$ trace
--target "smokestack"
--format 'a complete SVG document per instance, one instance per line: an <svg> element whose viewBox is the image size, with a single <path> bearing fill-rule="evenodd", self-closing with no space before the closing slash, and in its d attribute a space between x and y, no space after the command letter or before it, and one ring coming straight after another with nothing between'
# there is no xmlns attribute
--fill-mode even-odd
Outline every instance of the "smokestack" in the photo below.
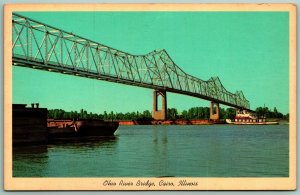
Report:
<svg viewBox="0 0 300 195"><path fill-rule="evenodd" d="M36 108L39 108L39 103L36 103Z"/></svg>
<svg viewBox="0 0 300 195"><path fill-rule="evenodd" d="M31 108L34 108L34 103L31 103Z"/></svg>

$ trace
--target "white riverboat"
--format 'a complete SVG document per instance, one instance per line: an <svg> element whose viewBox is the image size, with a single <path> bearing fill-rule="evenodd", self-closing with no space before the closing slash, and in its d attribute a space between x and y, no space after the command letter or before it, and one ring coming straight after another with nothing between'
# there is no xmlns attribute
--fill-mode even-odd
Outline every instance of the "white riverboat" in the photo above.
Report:
<svg viewBox="0 0 300 195"><path fill-rule="evenodd" d="M233 121L230 119L226 119L226 123L230 124L241 125L275 125L279 124L278 122L274 121L272 122L268 121L267 122L265 117L258 117L253 113L248 112L244 110L237 110L236 115L234 121Z"/></svg>

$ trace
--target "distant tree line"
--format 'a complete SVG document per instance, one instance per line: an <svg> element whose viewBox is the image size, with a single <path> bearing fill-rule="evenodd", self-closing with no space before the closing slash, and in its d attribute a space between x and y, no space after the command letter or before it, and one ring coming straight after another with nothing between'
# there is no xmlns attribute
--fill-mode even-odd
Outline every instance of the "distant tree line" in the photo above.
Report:
<svg viewBox="0 0 300 195"><path fill-rule="evenodd" d="M274 107L273 111L269 110L269 108L267 107L260 107L256 108L256 114L260 117L272 118L287 119L288 121L289 117L289 113L288 113L285 115L278 111L276 107Z"/></svg>
<svg viewBox="0 0 300 195"><path fill-rule="evenodd" d="M89 112L83 109L80 110L80 112L75 111L71 111L69 112L62 109L49 109L48 112L48 118L57 119L93 119L114 120L133 120L152 119L152 115L150 111L146 110L142 112L136 111L138 112L132 112L120 113L111 111L111 112L104 111L103 114L100 114Z"/></svg>
<svg viewBox="0 0 300 195"><path fill-rule="evenodd" d="M210 117L210 108L208 107L193 107L188 110L183 110L179 115L176 108L169 108L167 114L167 118L172 120L179 119L193 120L194 119L209 119ZM235 115L235 109L231 108L223 109L225 108L220 108L220 118L223 119L229 118L233 119Z"/></svg>
<svg viewBox="0 0 300 195"><path fill-rule="evenodd" d="M152 120L152 114L148 109L142 112L136 111L138 112L128 112L124 113L118 112L112 112L114 111L108 112L105 111L101 114L94 113L88 112L82 108L79 112L75 111L66 111L62 109L48 109L48 118L57 119L92 119L115 120ZM210 115L210 107L193 107L187 110L183 110L180 114L176 108L168 108L167 114L167 118L171 120L182 119L190 120L197 119L209 119ZM258 107L256 110L256 114L261 117L266 116L264 117L271 118L288 119L290 114L284 115L277 110L276 107L272 111L265 107ZM234 108L229 108L225 109L220 107L220 118L223 119L229 118L230 119L234 119L236 113Z"/></svg>

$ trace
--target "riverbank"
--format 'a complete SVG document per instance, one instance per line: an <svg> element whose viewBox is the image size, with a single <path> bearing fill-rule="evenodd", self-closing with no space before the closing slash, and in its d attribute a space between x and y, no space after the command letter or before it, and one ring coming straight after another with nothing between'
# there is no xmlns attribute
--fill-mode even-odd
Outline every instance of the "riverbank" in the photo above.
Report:
<svg viewBox="0 0 300 195"><path fill-rule="evenodd" d="M268 118L267 117L266 122L278 122L280 124L289 124L289 120L284 119L272 118Z"/></svg>
<svg viewBox="0 0 300 195"><path fill-rule="evenodd" d="M221 124L225 124L225 122L223 121L213 121L206 119L190 120L178 119L176 120L147 120L149 121L143 120L122 120L118 121L120 126L121 125L127 126L134 125L202 125Z"/></svg>

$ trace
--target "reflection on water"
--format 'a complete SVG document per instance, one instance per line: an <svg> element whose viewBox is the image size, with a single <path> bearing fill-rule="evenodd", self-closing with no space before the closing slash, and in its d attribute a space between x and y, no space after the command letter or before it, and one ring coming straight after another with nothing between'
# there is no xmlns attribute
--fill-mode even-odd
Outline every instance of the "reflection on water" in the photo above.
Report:
<svg viewBox="0 0 300 195"><path fill-rule="evenodd" d="M19 146L13 147L13 155L23 155L21 154L25 155L36 154L43 153L47 153L47 149L48 149L47 145L32 146L26 145L24 146Z"/></svg>
<svg viewBox="0 0 300 195"><path fill-rule="evenodd" d="M116 136L110 136L106 137L92 137L76 138L64 140L62 139L48 145L19 147L14 148L13 153L13 176L22 177L41 177L46 176L50 177L55 176L82 176L80 171L86 168L90 168L89 165L89 160L93 160L93 158L97 157L96 153L99 153L99 150L102 149L107 151L112 150L118 139Z"/></svg>
<svg viewBox="0 0 300 195"><path fill-rule="evenodd" d="M89 137L78 137L63 139L56 140L56 141L51 143L48 147L61 147L59 146L66 147L71 147L86 148L104 147L108 147L111 145L115 144L118 138L115 136L93 136Z"/></svg>
<svg viewBox="0 0 300 195"><path fill-rule="evenodd" d="M29 176L42 177L46 175L45 169L46 170L47 170L48 158L48 150L46 145L41 145L43 146L22 146L14 147L13 152L13 176Z"/></svg>
<svg viewBox="0 0 300 195"><path fill-rule="evenodd" d="M195 126L120 126L115 135L117 136L80 139L76 139L69 142L62 140L42 148L19 148L13 151L13 175L19 177L174 177L279 177L288 177L288 136L288 125L263 126L206 125Z"/></svg>
<svg viewBox="0 0 300 195"><path fill-rule="evenodd" d="M153 169L158 175L160 177L165 176L163 177L170 176L167 172L168 160L168 141L167 130L165 129L161 131L160 128L166 128L166 126L153 126L152 132L153 130L153 147L152 145L153 151L152 149L153 157Z"/></svg>

